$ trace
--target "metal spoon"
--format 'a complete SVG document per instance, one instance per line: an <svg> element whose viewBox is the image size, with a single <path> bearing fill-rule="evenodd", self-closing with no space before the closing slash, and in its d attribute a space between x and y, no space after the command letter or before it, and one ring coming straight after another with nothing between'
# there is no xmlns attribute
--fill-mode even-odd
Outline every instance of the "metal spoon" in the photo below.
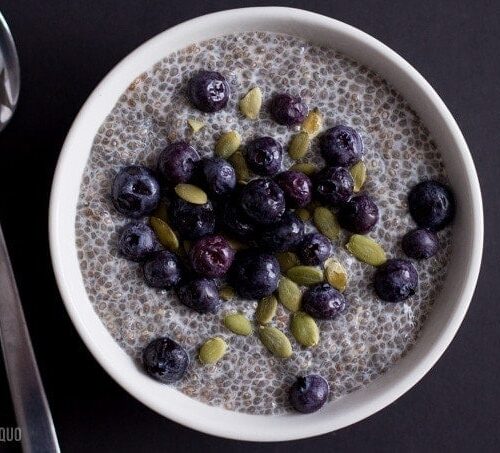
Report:
<svg viewBox="0 0 500 453"><path fill-rule="evenodd" d="M50 411L38 369L10 261L2 231L0 227L0 337L8 379L17 421L21 431L23 451L33 453L56 453L60 452ZM0 131L6 126L16 108L20 87L20 73L17 53L11 33L3 17L0 12Z"/></svg>

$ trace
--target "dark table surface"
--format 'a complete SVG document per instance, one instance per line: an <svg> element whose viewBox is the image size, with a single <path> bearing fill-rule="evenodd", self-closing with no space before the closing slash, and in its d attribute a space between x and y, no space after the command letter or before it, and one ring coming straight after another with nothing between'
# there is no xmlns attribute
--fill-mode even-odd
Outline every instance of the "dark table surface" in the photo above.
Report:
<svg viewBox="0 0 500 453"><path fill-rule="evenodd" d="M500 315L499 235L494 232L500 220L499 180L500 176L500 7L498 0L443 1L435 0L403 1L314 0L271 3L305 8L339 19L366 31L397 51L420 71L443 98L462 129L477 166L485 204L486 246L478 286L468 314L457 336L440 361L419 384L393 404L364 421L340 431L308 440L276 444L256 444L230 441L201 434L164 419L128 395L97 364L79 338L64 309L52 274L47 237L47 210L52 176L64 137L80 107L94 87L115 64L144 41L167 28L198 15L234 7L263 5L267 2L181 0L1 0L0 5L16 39L22 70L22 89L18 109L9 127L0 135L0 217L8 243L33 342L63 451L78 452L180 451L191 452L253 451L276 452L294 448L300 451L498 451L500 443ZM5 374L0 365L0 427L15 426ZM0 442L0 451L17 451L19 446Z"/></svg>

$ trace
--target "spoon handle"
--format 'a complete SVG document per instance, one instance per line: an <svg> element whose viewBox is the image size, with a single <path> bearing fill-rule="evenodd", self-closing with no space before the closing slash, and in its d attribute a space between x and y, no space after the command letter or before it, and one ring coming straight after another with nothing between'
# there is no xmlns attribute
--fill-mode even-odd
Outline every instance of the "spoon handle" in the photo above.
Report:
<svg viewBox="0 0 500 453"><path fill-rule="evenodd" d="M23 450L28 453L56 453L60 452L56 435L50 411L36 362L16 284L2 230L0 225L0 336L7 374L17 421L21 431Z"/></svg>

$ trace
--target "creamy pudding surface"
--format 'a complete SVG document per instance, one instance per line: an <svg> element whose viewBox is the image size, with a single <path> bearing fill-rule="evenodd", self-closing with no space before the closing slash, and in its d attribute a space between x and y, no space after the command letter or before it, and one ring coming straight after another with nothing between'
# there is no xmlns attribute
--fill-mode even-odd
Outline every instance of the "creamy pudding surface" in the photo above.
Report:
<svg viewBox="0 0 500 453"><path fill-rule="evenodd" d="M257 414L281 414L290 411L287 392L297 376L313 373L322 375L330 385L330 401L372 382L406 353L414 344L445 278L451 239L451 227L439 232L440 249L433 258L413 262L418 272L419 282L417 293L405 301L396 303L382 302L375 294L372 283L375 267L358 261L344 248L349 234L343 230L332 254L346 268L349 281L344 294L349 303L348 309L333 320L318 321L321 341L313 348L300 347L289 331L290 314L280 303L273 324L290 338L294 354L286 360L271 355L256 335L238 336L229 331L221 321L226 313L242 312L253 322L257 301L238 298L224 302L218 314L200 314L181 304L173 291L150 288L144 283L141 266L120 256L117 246L121 230L129 221L114 209L110 196L112 182L117 172L126 165L139 164L155 168L158 155L169 142L186 140L203 156L212 155L215 142L223 131L238 130L244 144L256 136L270 136L282 143L284 151L283 171L293 164L286 151L290 139L299 129L279 125L270 118L267 103L273 94L283 92L301 96L310 109L318 108L324 119L323 130L339 124L351 126L362 136L368 177L362 191L374 197L380 211L380 218L374 230L367 234L382 246L390 258L405 257L400 247L403 234L416 227L408 211L407 194L416 183L425 179L447 180L440 154L420 119L398 92L376 73L332 49L315 46L295 37L264 32L253 32L226 36L195 44L165 57L146 72L135 79L121 96L96 135L83 176L76 217L76 245L84 283L94 309L112 336L133 359L140 363L142 349L155 337L168 336L183 346L190 356L190 365L183 379L171 385L187 395L208 404L232 410ZM231 97L226 108L213 114L205 114L194 109L186 98L185 89L188 78L199 69L216 70L225 76L230 85ZM220 336L229 344L225 356L216 365L202 365L197 358L198 349L208 338ZM262 90L264 102L259 118L253 121L243 117L238 108L238 101L254 86ZM314 138L312 148L303 160L324 167ZM188 126L187 119L199 119L206 125L195 134ZM307 230L315 229L309 221Z"/></svg>

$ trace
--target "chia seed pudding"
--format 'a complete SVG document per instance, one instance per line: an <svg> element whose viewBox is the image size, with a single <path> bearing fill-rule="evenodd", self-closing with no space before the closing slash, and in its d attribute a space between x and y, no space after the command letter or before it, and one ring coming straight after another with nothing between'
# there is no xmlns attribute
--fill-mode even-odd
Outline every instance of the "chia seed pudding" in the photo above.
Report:
<svg viewBox="0 0 500 453"><path fill-rule="evenodd" d="M312 373L322 375L330 385L329 400L334 400L370 383L406 354L415 342L445 278L451 242L451 227L439 231L440 249L431 259L413 261L419 280L417 293L400 303L385 303L377 297L372 282L376 268L358 260L344 248L350 234L343 230L335 244L333 255L347 270L348 284L343 294L349 302L348 308L333 320L319 320L320 340L318 346L307 348L299 345L289 331L290 313L280 303L272 324L289 336L294 354L286 360L270 354L256 335L242 336L232 334L221 322L225 314L240 312L253 322L257 301L237 297L224 302L218 313L201 315L180 303L174 291L151 288L144 283L141 266L123 258L117 250L120 232L128 220L113 207L110 194L115 175L126 165L139 164L155 169L159 154L168 143L185 139L203 156L211 156L217 139L224 131L235 130L241 134L243 144L258 136L270 136L279 141L285 150L291 138L301 128L278 125L269 115L268 103L274 93L285 92L300 96L310 109L318 108L323 117L323 130L339 124L351 126L360 134L364 145L367 178L362 190L375 200L380 212L379 221L369 235L379 243L390 258L402 257L401 241L404 234L416 226L408 210L407 194L421 180L430 179L446 182L445 170L439 153L426 128L404 98L376 73L334 50L313 45L296 37L265 32L253 32L226 36L195 44L165 57L131 83L98 130L83 176L76 217L76 245L85 288L96 312L112 336L133 359L140 363L143 348L156 337L167 336L183 346L191 359L185 376L172 385L184 394L210 405L253 414L282 414L291 410L287 392L297 376ZM191 75L201 69L221 72L229 83L232 96L225 108L213 114L202 113L192 107L185 95L186 85ZM198 349L208 339L216 336L223 338L229 347L226 353L215 365L204 365L197 360ZM261 88L264 102L258 120L246 119L238 109L238 101L253 87ZM315 138L307 155L301 161L324 166ZM188 119L203 121L204 127L195 133L188 126ZM282 170L288 169L294 162L284 151ZM306 232L316 230L311 222L306 222Z"/></svg>

